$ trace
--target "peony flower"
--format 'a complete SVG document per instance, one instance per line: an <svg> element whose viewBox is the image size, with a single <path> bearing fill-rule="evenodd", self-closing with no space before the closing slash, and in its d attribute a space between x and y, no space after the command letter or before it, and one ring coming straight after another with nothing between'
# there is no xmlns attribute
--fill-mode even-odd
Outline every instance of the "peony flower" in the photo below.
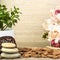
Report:
<svg viewBox="0 0 60 60"><path fill-rule="evenodd" d="M55 10L55 14L58 15L56 14L60 14L60 9L56 9L58 10Z"/></svg>
<svg viewBox="0 0 60 60"><path fill-rule="evenodd" d="M60 9L51 9L50 11L51 17L53 17L52 21L54 19L55 22L60 22Z"/></svg>
<svg viewBox="0 0 60 60"><path fill-rule="evenodd" d="M51 41L54 37L54 39L57 38L60 38L60 25L59 27L60 19L60 9L51 9L50 11L51 17L45 21L46 22L42 24L43 27L46 32L47 30L48 36L48 40ZM46 36L46 34L42 35L44 36ZM56 39L57 40L54 42L57 42L58 39ZM45 38L46 38L47 37L45 37Z"/></svg>

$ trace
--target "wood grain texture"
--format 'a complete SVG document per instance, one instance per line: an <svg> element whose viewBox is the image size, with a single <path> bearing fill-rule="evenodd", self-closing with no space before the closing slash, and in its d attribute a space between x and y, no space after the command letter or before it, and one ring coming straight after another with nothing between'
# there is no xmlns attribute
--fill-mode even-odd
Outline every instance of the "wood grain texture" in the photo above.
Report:
<svg viewBox="0 0 60 60"><path fill-rule="evenodd" d="M20 8L20 9L22 13L21 17L20 15L21 19L20 17L21 20L17 23L19 24L15 24L17 25L13 27L15 31L15 38L18 45L19 46L23 46L21 45L28 46L41 46L38 44L41 44L42 42L42 45L44 41L46 44L47 40L42 39L42 36L44 31L42 27L42 23L46 21L44 20L50 17L50 13L49 13L51 8L55 8L56 6L60 6L60 0L56 1L58 0L44 0L46 1L40 0L7 0L9 1L5 0L0 0L0 3L5 4L8 8L9 10L11 6L12 8L14 5Z"/></svg>
<svg viewBox="0 0 60 60"><path fill-rule="evenodd" d="M60 60L60 59L56 59L44 58L21 58L19 59L8 59L11 60ZM0 59L3 60L9 60L7 59Z"/></svg>

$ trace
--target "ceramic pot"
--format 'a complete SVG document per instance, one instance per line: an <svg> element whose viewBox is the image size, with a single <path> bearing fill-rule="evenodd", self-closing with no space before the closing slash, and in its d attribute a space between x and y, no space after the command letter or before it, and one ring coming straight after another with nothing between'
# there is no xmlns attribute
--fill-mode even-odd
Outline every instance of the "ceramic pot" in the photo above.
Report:
<svg viewBox="0 0 60 60"><path fill-rule="evenodd" d="M5 36L10 36L14 37L14 30L10 29L12 30L8 30L0 31L0 37Z"/></svg>

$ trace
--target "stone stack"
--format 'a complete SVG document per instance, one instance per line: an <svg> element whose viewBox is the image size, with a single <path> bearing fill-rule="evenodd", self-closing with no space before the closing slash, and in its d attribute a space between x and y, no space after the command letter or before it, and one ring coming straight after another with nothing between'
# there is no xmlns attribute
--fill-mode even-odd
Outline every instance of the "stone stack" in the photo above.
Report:
<svg viewBox="0 0 60 60"><path fill-rule="evenodd" d="M2 50L1 57L6 58L15 58L20 57L20 54L18 49L14 43L3 43L2 42L1 47L2 45L1 52Z"/></svg>
<svg viewBox="0 0 60 60"><path fill-rule="evenodd" d="M17 48L17 46L16 42L14 38L10 36L4 36L0 37L0 49L2 48L1 44L3 43L7 43L5 42L10 43L14 43L16 46ZM1 54L1 50L0 51Z"/></svg>

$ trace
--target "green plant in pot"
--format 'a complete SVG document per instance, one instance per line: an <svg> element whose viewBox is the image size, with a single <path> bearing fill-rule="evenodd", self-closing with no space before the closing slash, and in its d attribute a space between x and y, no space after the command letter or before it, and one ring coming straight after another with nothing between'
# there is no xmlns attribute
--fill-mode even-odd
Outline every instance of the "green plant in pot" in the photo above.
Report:
<svg viewBox="0 0 60 60"><path fill-rule="evenodd" d="M14 35L13 31L14 32L11 28L12 28L12 26L16 24L19 19L20 21L19 17L19 14L21 14L21 12L19 12L19 8L16 8L14 5L14 9L10 8L12 9L8 11L7 7L5 5L1 5L0 3L0 37L3 36L7 35L10 36L10 35L13 36ZM7 32L7 33L6 34L6 32Z"/></svg>

